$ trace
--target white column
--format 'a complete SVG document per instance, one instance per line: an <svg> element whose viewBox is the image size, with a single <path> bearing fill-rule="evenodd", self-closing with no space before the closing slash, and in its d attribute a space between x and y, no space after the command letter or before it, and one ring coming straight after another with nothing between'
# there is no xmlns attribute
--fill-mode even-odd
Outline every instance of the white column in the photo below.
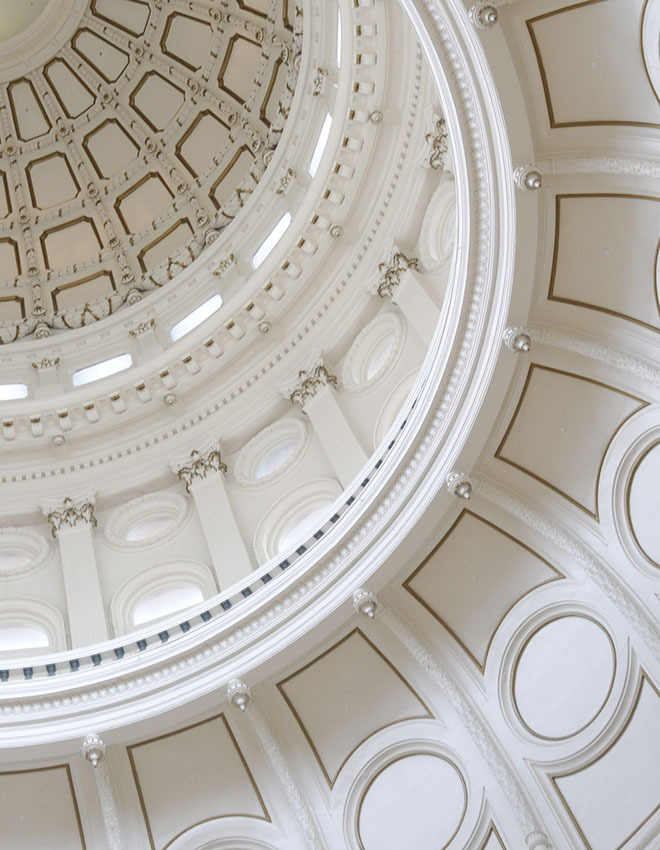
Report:
<svg viewBox="0 0 660 850"><path fill-rule="evenodd" d="M518 777L509 764L506 755L486 724L464 694L461 689L398 614L381 603L375 595L364 589L354 592L353 603L356 612L373 620L376 615L427 672L441 692L445 695L464 727L471 737L508 801L518 820L529 850L552 850L552 845L544 830L532 803Z"/></svg>
<svg viewBox="0 0 660 850"><path fill-rule="evenodd" d="M108 640L108 632L94 549L94 529L96 525L93 500L75 503L68 497L57 510L45 506L44 511L51 525L53 536L58 538L67 606L71 645L76 648Z"/></svg>
<svg viewBox="0 0 660 850"><path fill-rule="evenodd" d="M303 845L308 850L326 850L327 845L322 837L305 799L291 771L288 760L279 744L268 719L262 709L251 697L249 686L239 681L234 681L228 686L227 695L232 704L243 712L249 721L269 761L275 772L290 803L299 826Z"/></svg>
<svg viewBox="0 0 660 850"><path fill-rule="evenodd" d="M419 273L419 261L415 258L408 258L402 252L394 250L388 263L380 264L381 277L375 288L376 293L383 298L390 297L393 303L398 306L408 323L419 336L426 346L429 346L439 320L440 311L425 289Z"/></svg>
<svg viewBox="0 0 660 850"><path fill-rule="evenodd" d="M121 850L125 848L112 779L105 757L105 745L100 737L96 734L90 734L85 739L81 747L81 753L92 766L96 786L104 823L108 850Z"/></svg>
<svg viewBox="0 0 660 850"><path fill-rule="evenodd" d="M224 478L227 468L222 461L220 451L216 446L203 454L197 451L193 451L188 462L184 465L175 468L178 477L185 482L187 491L192 494L208 547L220 589L224 589L245 578L255 568L236 521L226 489Z"/></svg>
<svg viewBox="0 0 660 850"><path fill-rule="evenodd" d="M291 401L300 403L303 410L308 416L315 432L325 451L342 486L346 487L368 460L368 455L353 432L340 407L336 392L337 378L329 373L326 367L318 361L309 372L303 370L299 372L299 384L289 395Z"/></svg>

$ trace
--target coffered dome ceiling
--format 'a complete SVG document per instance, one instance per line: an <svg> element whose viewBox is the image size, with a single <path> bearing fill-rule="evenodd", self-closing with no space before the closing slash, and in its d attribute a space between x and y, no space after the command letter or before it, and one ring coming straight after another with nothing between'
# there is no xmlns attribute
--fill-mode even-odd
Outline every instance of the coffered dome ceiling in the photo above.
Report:
<svg viewBox="0 0 660 850"><path fill-rule="evenodd" d="M36 0L3 4L0 69L0 337L5 343L36 331L41 338L53 331L96 322L147 291L164 286L203 252L205 248L242 210L263 174L282 135L295 88L300 55L302 20L288 0L221 3L167 3L130 0Z"/></svg>

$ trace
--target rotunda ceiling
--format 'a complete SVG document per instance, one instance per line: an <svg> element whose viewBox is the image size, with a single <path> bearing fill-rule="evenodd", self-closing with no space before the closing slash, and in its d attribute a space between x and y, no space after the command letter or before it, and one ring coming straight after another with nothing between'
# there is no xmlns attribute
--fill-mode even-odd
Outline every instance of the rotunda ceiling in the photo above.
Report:
<svg viewBox="0 0 660 850"><path fill-rule="evenodd" d="M301 19L286 0L225 4L138 2L126 0L36 0L2 5L0 75L0 339L5 343L36 331L38 337L97 321L118 309L131 296L164 286L191 263L244 206L263 174L282 133L295 88L301 47Z"/></svg>

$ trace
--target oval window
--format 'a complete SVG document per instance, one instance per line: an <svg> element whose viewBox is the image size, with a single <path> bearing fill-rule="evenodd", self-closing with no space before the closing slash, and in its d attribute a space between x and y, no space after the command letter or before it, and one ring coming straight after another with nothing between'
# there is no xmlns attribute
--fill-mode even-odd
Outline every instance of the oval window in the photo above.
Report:
<svg viewBox="0 0 660 850"><path fill-rule="evenodd" d="M308 536L316 532L327 516L331 503L328 502L318 506L310 508L299 515L294 521L280 536L277 545L277 554L283 554L287 551L292 549L297 544L304 542Z"/></svg>
<svg viewBox="0 0 660 850"><path fill-rule="evenodd" d="M284 440L266 452L258 463L255 474L255 479L260 480L273 474L279 470L288 462L295 452L299 444L299 440L294 438Z"/></svg>
<svg viewBox="0 0 660 850"><path fill-rule="evenodd" d="M162 513L144 517L137 520L129 525L124 532L124 539L128 542L138 542L150 539L164 533L176 521L176 517L169 513Z"/></svg>

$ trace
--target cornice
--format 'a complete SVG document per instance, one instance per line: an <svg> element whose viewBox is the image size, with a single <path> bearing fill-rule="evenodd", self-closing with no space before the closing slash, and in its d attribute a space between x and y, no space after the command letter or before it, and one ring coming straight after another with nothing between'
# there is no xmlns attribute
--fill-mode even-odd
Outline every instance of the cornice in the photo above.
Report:
<svg viewBox="0 0 660 850"><path fill-rule="evenodd" d="M440 3L405 0L403 4L417 32L442 92L446 118L456 150L458 203L459 239L467 247L454 264L441 322L424 365L414 406L405 412L405 423L388 457L371 472L359 500L353 500L343 519L290 567L221 618L211 618L205 626L107 665L90 665L73 674L54 675L0 683L5 698L1 711L0 740L14 746L82 733L92 721L97 728L111 727L166 710L238 677L291 643L341 604L379 568L415 524L443 483L466 441L499 355L511 288L514 237L513 186L507 142L494 88L465 12L458 2Z"/></svg>

